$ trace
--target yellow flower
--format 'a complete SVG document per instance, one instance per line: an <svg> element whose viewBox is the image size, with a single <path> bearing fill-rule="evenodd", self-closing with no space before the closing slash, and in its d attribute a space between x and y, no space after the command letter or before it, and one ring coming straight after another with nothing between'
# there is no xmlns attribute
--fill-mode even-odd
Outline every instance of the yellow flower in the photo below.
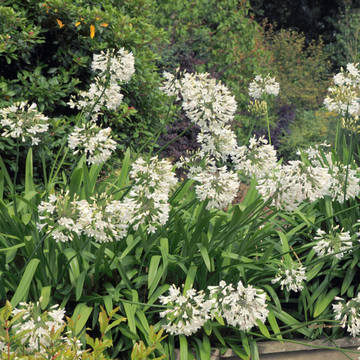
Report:
<svg viewBox="0 0 360 360"><path fill-rule="evenodd" d="M93 39L95 35L95 26L94 25L90 25L90 37Z"/></svg>
<svg viewBox="0 0 360 360"><path fill-rule="evenodd" d="M65 26L61 21L57 19L58 24L60 28L60 29Z"/></svg>

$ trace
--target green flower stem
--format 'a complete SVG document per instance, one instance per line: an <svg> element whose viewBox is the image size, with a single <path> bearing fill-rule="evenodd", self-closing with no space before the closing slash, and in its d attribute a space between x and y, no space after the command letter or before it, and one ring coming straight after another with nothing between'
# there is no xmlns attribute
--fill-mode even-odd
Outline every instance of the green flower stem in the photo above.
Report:
<svg viewBox="0 0 360 360"><path fill-rule="evenodd" d="M268 113L268 109L266 109L266 117L267 123L268 133L269 141L269 145L271 145L271 137L270 133L269 120Z"/></svg>
<svg viewBox="0 0 360 360"><path fill-rule="evenodd" d="M106 73L106 81L103 88L102 92L91 108L89 112L90 115L93 111L95 107L100 100L104 94L109 84L111 76L109 70L107 70ZM86 123L85 126L87 125Z"/></svg>
<svg viewBox="0 0 360 360"><path fill-rule="evenodd" d="M151 150L150 148L149 155L147 161L148 163L149 161L156 143L165 126L168 124L170 116L170 112L172 107L172 102L170 102L169 105L167 114L165 120L163 124L157 133L152 145ZM158 151L156 155L159 153ZM140 152L142 150L141 148Z"/></svg>
<svg viewBox="0 0 360 360"><path fill-rule="evenodd" d="M16 196L16 184L18 171L19 161L19 138L17 138L16 145L16 163L13 186L13 197L14 211L15 217L17 217L17 213Z"/></svg>
<svg viewBox="0 0 360 360"><path fill-rule="evenodd" d="M335 154L337 151L339 138L340 124L341 119L341 115L340 113L339 118L337 124L336 136L335 141Z"/></svg>

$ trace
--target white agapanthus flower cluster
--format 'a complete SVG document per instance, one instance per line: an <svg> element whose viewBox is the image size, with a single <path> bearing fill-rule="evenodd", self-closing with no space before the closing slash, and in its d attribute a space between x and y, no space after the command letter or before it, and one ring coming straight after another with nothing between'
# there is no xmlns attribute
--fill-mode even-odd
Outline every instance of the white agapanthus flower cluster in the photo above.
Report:
<svg viewBox="0 0 360 360"><path fill-rule="evenodd" d="M159 160L157 156L152 158L147 162L141 158L137 159L132 165L132 169L130 172L130 178L133 179L134 183L129 194L129 200L133 201L136 205L133 211L133 216L130 222L135 229L146 220L149 224L147 229L148 233L156 231L156 224L161 226L165 225L168 219L170 209L168 201L170 191L177 182L177 179L174 172L172 172L172 166L170 162L164 159Z"/></svg>
<svg viewBox="0 0 360 360"><path fill-rule="evenodd" d="M249 284L246 288L240 280L235 288L232 284L227 285L225 281L221 281L218 286L211 286L207 288L210 290L210 299L212 300L217 299L212 314L214 315L223 317L229 325L237 327L241 330L246 331L250 330L253 326L257 326L256 320L260 320L264 324L269 312L267 308L266 299L266 294L263 290L257 289L250 285Z"/></svg>
<svg viewBox="0 0 360 360"><path fill-rule="evenodd" d="M76 126L73 132L69 135L68 140L68 145L70 149L78 149L73 153L75 154L79 151L84 151L87 156L87 160L88 164L95 164L99 165L107 161L116 148L116 143L111 137L111 128L107 128L103 129L95 124L93 124L87 129L84 124L81 128Z"/></svg>
<svg viewBox="0 0 360 360"><path fill-rule="evenodd" d="M167 95L177 95L178 99L182 98L182 107L185 113L190 120L201 128L201 132L198 136L198 141L202 147L200 151L202 157L206 153L210 154L216 158L226 161L232 153L237 145L236 136L228 124L234 117L237 105L234 96L231 96L227 87L213 79L209 78L209 74L193 74L185 73L180 79L176 79L172 74L165 73L166 80L162 89Z"/></svg>
<svg viewBox="0 0 360 360"><path fill-rule="evenodd" d="M39 145L40 139L36 135L47 131L49 127L48 121L48 117L45 116L37 110L37 105L34 103L29 106L26 100L22 102L18 102L9 107L0 109L0 116L1 118L0 123L4 130L2 136L6 137L19 138L24 142L26 137L30 137L32 141L32 145Z"/></svg>
<svg viewBox="0 0 360 360"><path fill-rule="evenodd" d="M237 139L235 133L231 130L229 126L225 126L221 127L215 127L211 129L211 131L202 131L198 134L197 139L198 143L202 145L198 155L204 157L207 153L211 155L216 159L220 159L224 162L228 160L229 156L235 156L236 152L237 144Z"/></svg>
<svg viewBox="0 0 360 360"><path fill-rule="evenodd" d="M271 206L275 206L277 209L281 209L289 211L295 210L300 204L306 200L313 202L320 198L323 198L327 193L331 178L326 169L308 166L300 161L289 161L289 164L283 164L279 166L262 178L258 179L258 184L256 187L264 200L272 199Z"/></svg>
<svg viewBox="0 0 360 360"><path fill-rule="evenodd" d="M261 76L257 75L254 80L250 83L249 88L249 96L255 99L260 99L264 93L265 94L277 96L279 93L280 89L280 85L275 80L275 78L271 78L269 73L266 78L262 78Z"/></svg>
<svg viewBox="0 0 360 360"><path fill-rule="evenodd" d="M326 169L330 177L330 183L326 186L328 186L327 192L324 194L331 196L333 200L343 203L344 201L354 197L358 195L360 191L360 179L357 174L357 170L351 168L338 162L333 162L331 154L325 154L325 159L322 158L318 145L315 149L310 147L308 150L303 151L308 157L314 167ZM328 146L326 143L320 146Z"/></svg>
<svg viewBox="0 0 360 360"><path fill-rule="evenodd" d="M189 170L189 178L196 180L199 184L195 185L197 197L202 201L209 200L207 208L214 208L223 209L232 202L236 195L240 184L236 174L228 171L226 167L218 167L216 161L220 160L224 162L236 154L237 142L235 134L227 123L233 119L236 111L236 103L234 98L226 87L214 79L210 79L208 74L191 74L185 73L179 80L169 73L165 73L166 81L161 89L169 95L176 95L183 100L182 107L189 119L200 127L201 131L197 139L201 146L193 161L205 158L194 166L188 158L184 164ZM179 163L179 167L184 165Z"/></svg>
<svg viewBox="0 0 360 360"><path fill-rule="evenodd" d="M241 330L246 331L250 330L253 326L257 326L256 321L259 320L265 324L268 313L266 301L266 295L262 290L256 289L251 286L245 287L240 280L235 289L232 284L227 285L225 281L221 281L219 286L209 286L210 295L208 298L202 290L198 292L192 288L184 294L174 284L170 287L168 296L160 296L159 299L162 304L171 305L172 307L160 313L160 317L166 317L168 323L163 325L164 329L171 334L179 335L183 334L188 336L196 332L204 325L206 321L215 317L223 317L229 325L237 327Z"/></svg>
<svg viewBox="0 0 360 360"><path fill-rule="evenodd" d="M164 84L160 89L170 96L174 95L181 96L183 101L182 106L188 118L193 122L201 127L205 131L212 127L225 124L233 120L237 105L234 96L231 96L227 87L213 79L209 78L209 73L197 73L193 74L185 73L179 80L169 73L165 73L166 80Z"/></svg>
<svg viewBox="0 0 360 360"><path fill-rule="evenodd" d="M317 235L313 240L319 240L313 248L319 257L323 257L329 255L335 254L334 256L339 259L343 258L344 254L351 252L352 247L353 245L350 233L350 231L345 231L342 228L340 232L337 232L339 225L332 227L331 232L328 234L324 231L319 228L317 231Z"/></svg>
<svg viewBox="0 0 360 360"><path fill-rule="evenodd" d="M199 184L195 185L195 191L199 200L203 201L208 200L207 209L213 208L222 209L231 204L238 191L240 184L237 174L231 171L227 171L226 166L220 168L216 166L215 162L208 159L204 167L196 167L192 166L190 167L188 177L191 179L196 180Z"/></svg>
<svg viewBox="0 0 360 360"><path fill-rule="evenodd" d="M339 297L335 297L335 301L336 300L340 301L336 304L332 304L335 315L335 320L340 320L340 324L344 329L347 324L347 331L353 336L359 336L360 332L360 293L358 293L357 297L350 300L345 304L344 299Z"/></svg>
<svg viewBox="0 0 360 360"><path fill-rule="evenodd" d="M210 312L216 300L205 300L205 293L202 291L197 292L194 288L189 289L184 296L179 289L172 285L169 289L169 296L159 296L160 302L165 305L169 305L173 307L166 310L160 313L160 316L167 319L168 323L161 326L172 335L184 335L189 336L196 332L204 325L207 320L211 318Z"/></svg>
<svg viewBox="0 0 360 360"><path fill-rule="evenodd" d="M51 232L51 237L57 242L63 242L72 241L75 236L85 235L93 238L98 242L110 242L124 238L130 226L137 229L140 224L148 224L147 229L148 233L156 232L156 225L161 226L167 222L170 210L168 202L171 187L176 184L177 180L169 162L153 157L148 164L140 157L133 165L130 177L134 179L134 184L128 195L121 200L115 200L104 193L91 199L90 203L86 200L70 199L69 192L56 195L50 194L48 202L42 201L38 207L41 222L36 225L40 231L45 227Z"/></svg>
<svg viewBox="0 0 360 360"><path fill-rule="evenodd" d="M326 108L330 111L334 111L344 116L348 113L350 115L357 115L360 109L359 104L359 99L355 90L360 84L360 76L359 71L357 68L358 64L352 64L348 63L347 66L347 71L346 73L342 67L341 72L334 76L334 81L335 87L330 87L328 90L330 94L324 99L324 104Z"/></svg>
<svg viewBox="0 0 360 360"><path fill-rule="evenodd" d="M33 303L20 303L21 309L16 308L12 310L12 315L14 316L22 312L22 316L20 322L12 328L16 329L15 334L19 334L27 330L31 330L25 335L20 337L20 340L26 352L30 353L34 352L45 353L45 348L47 348L51 345L50 332L52 331L56 332L64 329L65 321L64 322L65 310L60 308L56 309L59 305L55 305L49 309L49 311L42 313L40 306L41 300L35 304Z"/></svg>
<svg viewBox="0 0 360 360"><path fill-rule="evenodd" d="M268 145L266 140L262 138L258 139L251 138L249 147L243 146L236 149L236 154L231 157L234 164L235 169L256 178L258 184L256 187L264 200L272 199L271 205L283 210L292 211L305 201L313 202L327 195L332 197L332 199L342 203L347 199L357 196L360 191L359 179L357 171L339 163L333 163L331 154L324 155L326 160L324 160L318 147L303 151L303 154L307 156L310 163L298 160L294 161L290 161L286 164L278 164L276 156L276 152L272 146ZM346 189L346 197L344 195Z"/></svg>
<svg viewBox="0 0 360 360"><path fill-rule="evenodd" d="M75 236L85 235L93 238L98 242L111 242L115 240L119 240L127 235L127 230L132 216L134 205L131 201L124 201L121 203L103 194L96 198L92 198L90 203L86 200L71 200L68 193L55 195L50 195L48 202L42 201L38 207L40 223L37 224L39 231L46 227L47 231L51 231L51 237L57 242L63 242L72 241Z"/></svg>
<svg viewBox="0 0 360 360"><path fill-rule="evenodd" d="M287 164L279 164L273 146L267 144L267 140L263 138L256 139L255 137L250 139L250 143L248 147L244 146L237 148L237 154L232 157L235 169L256 178L258 184L256 187L264 200L272 199L271 206L275 206L279 209L292 211L298 207L303 201L308 200L312 202L326 195L331 183L331 176L327 170L321 167L309 166L300 161L291 161Z"/></svg>
<svg viewBox="0 0 360 360"><path fill-rule="evenodd" d="M281 262L277 273L274 279L271 280L272 284L280 283L282 291L285 287L287 292L292 291L297 292L303 290L304 286L302 285L304 280L305 282L307 278L305 272L306 268L299 263L295 262L290 264L288 264Z"/></svg>
<svg viewBox="0 0 360 360"><path fill-rule="evenodd" d="M92 69L97 75L95 82L90 85L90 89L87 91L81 91L79 94L79 98L72 97L68 104L72 108L85 109L85 114L91 114L94 121L97 117L102 105L106 105L109 110L116 110L121 104L123 97L120 93L121 89L119 82L128 82L135 71L134 65L135 61L133 54L127 51L122 48L115 53L115 50L107 50L107 53L102 52L93 56Z"/></svg>
<svg viewBox="0 0 360 360"><path fill-rule="evenodd" d="M278 161L276 151L272 145L268 145L268 141L263 137L256 139L255 136L249 139L249 146L242 146L237 148L235 153L232 157L232 162L233 160L235 170L245 172L246 175L260 179L273 170L278 167Z"/></svg>

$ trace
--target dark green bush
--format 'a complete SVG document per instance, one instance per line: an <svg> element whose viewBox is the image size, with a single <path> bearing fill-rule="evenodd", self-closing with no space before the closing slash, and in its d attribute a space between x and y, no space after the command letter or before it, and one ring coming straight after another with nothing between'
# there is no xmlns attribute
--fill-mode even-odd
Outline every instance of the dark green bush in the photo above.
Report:
<svg viewBox="0 0 360 360"><path fill-rule="evenodd" d="M331 113L324 109L315 110L305 110L297 109L295 118L293 122L289 127L289 133L280 139L279 149L279 153L287 159L297 159L296 153L298 149L304 150L326 141L330 144L334 144L335 138L336 127L338 119L338 115L334 113Z"/></svg>
<svg viewBox="0 0 360 360"><path fill-rule="evenodd" d="M248 99L247 88L249 83L261 70L259 63L260 58L267 59L268 53L262 49L256 49L259 36L259 26L249 14L250 6L248 0L231 0L221 1L211 0L181 1L157 0L157 6L152 13L153 22L168 32L171 43L162 45L158 50L162 57L158 64L172 72L177 67L191 71L208 72L214 77L222 80L229 87L239 103L239 107L245 107Z"/></svg>
<svg viewBox="0 0 360 360"><path fill-rule="evenodd" d="M123 149L128 146L136 147L149 135L159 128L164 117L164 95L158 90L161 80L155 62L156 56L149 48L150 44L154 44L164 35L161 29L157 29L148 20L149 9L155 6L151 0L114 1L108 0L96 4L87 0L48 0L41 3L31 0L26 2L22 1L4 1L0 7L1 29L2 38L10 36L0 48L0 71L1 107L19 100L26 100L37 103L40 110L50 117L65 115L71 116L77 113L65 107L69 97L79 90L87 89L93 76L90 69L93 54L111 48L118 49L122 47L134 54L136 61L136 71L129 84L123 86L124 104L117 112L105 112L104 123L110 123L120 142L119 147Z"/></svg>
<svg viewBox="0 0 360 360"><path fill-rule="evenodd" d="M289 103L293 103L298 108L311 109L318 108L322 103L330 83L330 62L327 55L324 50L324 45L322 41L316 42L314 41L306 45L304 35L292 30L284 30L276 31L273 25L263 24L262 33L262 44L272 55L271 60L265 65L267 69L276 79L280 84L280 96Z"/></svg>

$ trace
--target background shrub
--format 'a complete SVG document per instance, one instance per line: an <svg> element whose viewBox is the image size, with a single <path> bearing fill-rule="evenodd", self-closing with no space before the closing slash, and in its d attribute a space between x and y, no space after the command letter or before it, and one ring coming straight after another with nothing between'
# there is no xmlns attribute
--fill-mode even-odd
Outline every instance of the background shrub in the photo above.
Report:
<svg viewBox="0 0 360 360"><path fill-rule="evenodd" d="M158 90L161 80L155 63L156 55L150 50L149 46L163 36L163 32L148 21L149 10L153 5L152 0L116 1L107 0L95 5L89 0L48 0L42 3L32 0L27 2L16 1L0 7L2 34L7 34L11 37L0 50L0 84L3 94L1 98L2 106L22 99L37 103L41 111L46 109L45 114L51 117L65 115L70 116L69 122L77 112L69 109L66 104L70 96L87 88L93 76L89 68L93 54L111 48L118 49L122 47L134 54L136 61L136 72L129 84L123 86L124 104L118 112L105 111L103 122L111 124L114 132L118 134L119 148L123 151L127 146L136 147L148 136L158 129L164 116L163 94Z"/></svg>
<svg viewBox="0 0 360 360"><path fill-rule="evenodd" d="M275 31L274 25L263 23L262 30L262 45L269 50L272 56L268 64L267 69L276 79L280 84L280 96L289 103L293 103L298 108L310 109L317 108L321 105L326 93L326 91L330 84L330 63L328 56L324 50L324 45L321 39L317 42L313 41L306 45L304 34L300 34L293 30L283 30Z"/></svg>

